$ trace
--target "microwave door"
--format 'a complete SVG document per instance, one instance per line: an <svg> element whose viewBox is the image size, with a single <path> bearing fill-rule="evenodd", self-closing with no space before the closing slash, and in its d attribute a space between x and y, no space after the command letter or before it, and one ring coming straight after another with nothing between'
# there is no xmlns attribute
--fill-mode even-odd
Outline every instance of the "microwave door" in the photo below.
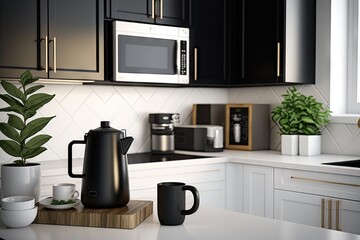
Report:
<svg viewBox="0 0 360 240"><path fill-rule="evenodd" d="M153 82L154 80L158 82L167 82L170 76L176 77L177 71L176 63L177 55L177 44L176 40L142 37L135 36L117 35L117 53L116 55L117 67L116 79L122 81L138 81Z"/></svg>

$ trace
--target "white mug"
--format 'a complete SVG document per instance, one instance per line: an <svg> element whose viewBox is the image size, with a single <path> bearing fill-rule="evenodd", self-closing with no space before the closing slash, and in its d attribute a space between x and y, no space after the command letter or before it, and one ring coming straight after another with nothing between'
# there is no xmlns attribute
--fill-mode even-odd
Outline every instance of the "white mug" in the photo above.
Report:
<svg viewBox="0 0 360 240"><path fill-rule="evenodd" d="M61 183L57 184L54 184L53 187L53 199L58 201L62 200L66 201L75 199L79 197L79 192L75 189L76 185L75 184L67 183Z"/></svg>

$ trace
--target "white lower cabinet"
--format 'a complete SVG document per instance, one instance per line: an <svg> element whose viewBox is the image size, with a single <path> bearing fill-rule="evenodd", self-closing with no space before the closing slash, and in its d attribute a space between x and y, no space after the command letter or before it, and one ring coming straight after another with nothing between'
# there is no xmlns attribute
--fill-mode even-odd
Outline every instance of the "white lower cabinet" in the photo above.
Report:
<svg viewBox="0 0 360 240"><path fill-rule="evenodd" d="M285 169L275 169L274 211L274 218L276 219L294 222L314 226L343 231L351 233L360 234L360 202L358 198L359 190L359 177L355 177L342 175L305 171ZM350 197L354 199L343 199Z"/></svg>
<svg viewBox="0 0 360 240"><path fill-rule="evenodd" d="M200 206L219 208L225 209L225 191L226 187L225 176L225 163L220 164L216 164L174 167L147 169L148 170L129 171L130 179L130 199L147 200L152 200L157 205L157 183L164 182L183 182L187 184L195 186L198 190L200 195ZM186 204L187 208L191 207L193 203L193 197L190 191L186 191Z"/></svg>
<svg viewBox="0 0 360 240"><path fill-rule="evenodd" d="M273 218L273 168L271 167L261 166L246 164L228 163L226 168L227 172L226 177L227 181L226 204L226 209L247 213L254 215Z"/></svg>
<svg viewBox="0 0 360 240"><path fill-rule="evenodd" d="M266 217L273 218L273 168L271 167L260 166L250 165L244 165L244 188L244 201L244 212L254 215Z"/></svg>

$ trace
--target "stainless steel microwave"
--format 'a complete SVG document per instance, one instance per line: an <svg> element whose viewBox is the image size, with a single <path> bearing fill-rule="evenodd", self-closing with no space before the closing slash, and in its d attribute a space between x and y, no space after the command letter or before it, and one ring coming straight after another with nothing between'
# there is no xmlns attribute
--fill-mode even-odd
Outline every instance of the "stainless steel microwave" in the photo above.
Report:
<svg viewBox="0 0 360 240"><path fill-rule="evenodd" d="M113 69L114 71L113 76L115 81L124 82L161 83L180 84L189 84L189 29L177 27L140 23L118 21L114 21L113 32L114 54Z"/></svg>

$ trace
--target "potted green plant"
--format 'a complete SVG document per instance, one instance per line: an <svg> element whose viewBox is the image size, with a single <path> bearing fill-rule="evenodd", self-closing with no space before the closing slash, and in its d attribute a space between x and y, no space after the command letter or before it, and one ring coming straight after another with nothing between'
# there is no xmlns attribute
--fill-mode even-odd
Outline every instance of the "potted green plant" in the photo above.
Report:
<svg viewBox="0 0 360 240"><path fill-rule="evenodd" d="M312 96L306 96L298 91L294 86L291 86L284 95L284 99L281 105L273 109L272 116L273 121L277 123L281 132L284 134L299 134L299 154L306 156L319 155L321 152L321 128L327 125L330 121L331 111L325 107Z"/></svg>
<svg viewBox="0 0 360 240"><path fill-rule="evenodd" d="M38 90L44 87L45 85L35 84L39 78L33 77L30 71L27 70L21 74L19 81L19 87L8 81L1 80L1 85L5 93L0 94L0 99L9 105L0 109L1 112L6 112L8 117L6 122L0 122L0 130L7 139L0 139L0 148L9 155L16 158L12 163L1 165L1 180L3 196L22 195L34 196L38 202L40 190L40 163L29 163L27 160L35 157L47 150L43 145L50 140L51 136L46 134L38 134L55 116L34 118L40 108L52 100L56 96L44 93L37 93Z"/></svg>
<svg viewBox="0 0 360 240"><path fill-rule="evenodd" d="M277 125L279 129L279 133L281 134L281 153L284 155L299 155L299 123L300 125L299 115L295 106L301 97L301 94L297 91L295 87L290 87L283 96L283 100L280 105L274 108L271 113L273 122Z"/></svg>

